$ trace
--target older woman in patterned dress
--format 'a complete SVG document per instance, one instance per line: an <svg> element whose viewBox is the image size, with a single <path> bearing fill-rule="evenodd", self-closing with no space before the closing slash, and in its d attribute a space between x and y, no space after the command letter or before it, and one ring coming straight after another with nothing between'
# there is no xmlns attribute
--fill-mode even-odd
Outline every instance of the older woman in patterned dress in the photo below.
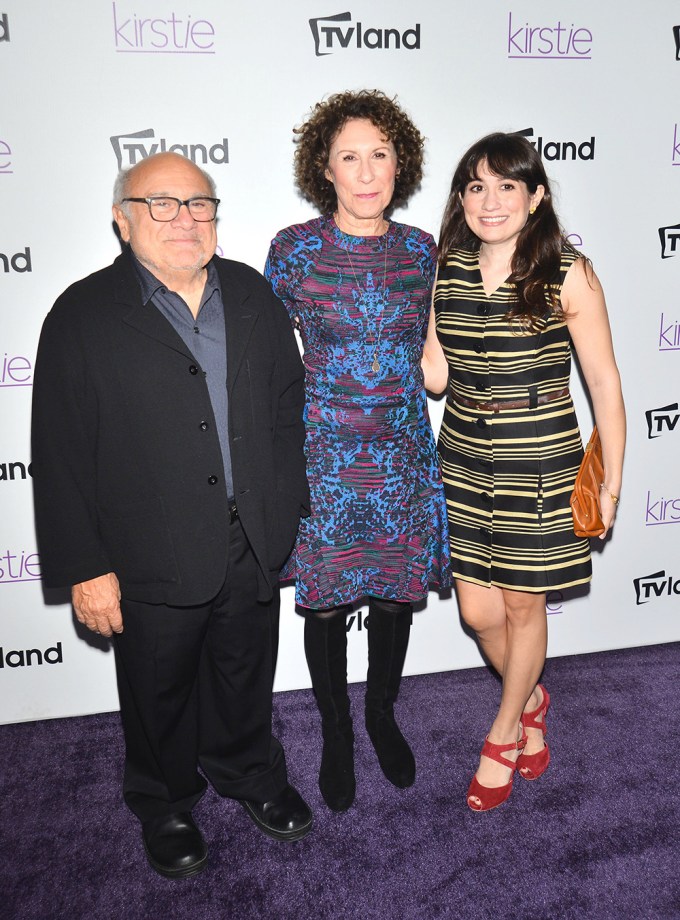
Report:
<svg viewBox="0 0 680 920"><path fill-rule="evenodd" d="M296 545L283 575L296 578L296 602L306 610L305 651L322 720L323 746L319 783L325 802L336 812L349 808L355 798L354 738L347 687L346 615L354 602L369 597L368 668L365 704L365 724L386 778L400 789L411 785L415 778L415 759L395 720L394 710L409 638L413 602L424 599L430 586L443 587L450 583L445 505L434 441L428 417L421 362L428 324L436 251L432 235L389 219L391 208L408 200L422 176L423 139L407 115L379 90L339 93L316 105L306 123L297 130L296 179L301 192L319 208L322 216L281 231L272 242L265 273L302 335L306 373L306 450L313 511L302 523Z"/></svg>

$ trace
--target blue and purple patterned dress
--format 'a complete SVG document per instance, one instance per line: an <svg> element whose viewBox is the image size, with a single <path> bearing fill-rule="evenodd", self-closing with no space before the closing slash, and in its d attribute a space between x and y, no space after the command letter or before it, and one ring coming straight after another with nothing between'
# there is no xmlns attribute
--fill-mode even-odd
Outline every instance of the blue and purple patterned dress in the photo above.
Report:
<svg viewBox="0 0 680 920"><path fill-rule="evenodd" d="M341 232L331 216L281 230L272 243L264 273L299 328L303 342L306 373L306 450L312 514L301 522L297 543L281 576L296 579L296 600L301 606L318 609L350 603L366 595L400 601L415 601L427 596L428 586L445 587L451 583L446 510L434 439L429 421L420 362L429 316L436 250L432 235L392 221L383 237L357 237Z"/></svg>

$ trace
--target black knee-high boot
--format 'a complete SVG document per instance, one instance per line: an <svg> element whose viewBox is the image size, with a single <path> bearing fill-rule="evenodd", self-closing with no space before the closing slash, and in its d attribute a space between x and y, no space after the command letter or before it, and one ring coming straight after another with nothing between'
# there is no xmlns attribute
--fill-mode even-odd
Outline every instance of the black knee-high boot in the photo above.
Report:
<svg viewBox="0 0 680 920"><path fill-rule="evenodd" d="M368 639L368 655L369 661L365 702L366 728L376 752L382 771L390 782L399 788L405 788L413 784L415 777L415 761L411 750L395 721L393 707L398 695L409 638L412 615L412 605L371 598L369 604Z"/></svg>
<svg viewBox="0 0 680 920"><path fill-rule="evenodd" d="M346 617L350 607L340 607L333 612L309 613L305 619L304 640L306 656L317 703L322 719L323 748L319 778L319 785L323 798L330 809L337 812L346 811L355 799L356 785L354 770L354 739L347 686L347 644Z"/></svg>

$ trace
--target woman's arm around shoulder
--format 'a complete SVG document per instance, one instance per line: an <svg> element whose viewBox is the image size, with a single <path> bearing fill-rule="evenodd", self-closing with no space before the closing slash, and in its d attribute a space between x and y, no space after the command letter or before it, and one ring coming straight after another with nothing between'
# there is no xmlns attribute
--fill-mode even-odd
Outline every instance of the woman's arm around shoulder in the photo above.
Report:
<svg viewBox="0 0 680 920"><path fill-rule="evenodd" d="M436 318L434 304L438 274L438 269L436 269L437 249L434 238L427 234L427 240L430 250L432 269L434 273L429 320L421 364L424 377L424 383L425 389L434 394L442 394L448 385L448 364L436 331Z"/></svg>
<svg viewBox="0 0 680 920"><path fill-rule="evenodd" d="M441 394L446 389L448 382L448 364L436 332L436 321L434 305L432 302L421 364L423 372L425 389L434 394Z"/></svg>

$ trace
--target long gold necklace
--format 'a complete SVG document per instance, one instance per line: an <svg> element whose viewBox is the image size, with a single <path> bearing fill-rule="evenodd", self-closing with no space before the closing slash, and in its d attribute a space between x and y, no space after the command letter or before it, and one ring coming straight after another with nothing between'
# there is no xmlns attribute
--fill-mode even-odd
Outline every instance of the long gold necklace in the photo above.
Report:
<svg viewBox="0 0 680 920"><path fill-rule="evenodd" d="M383 309L380 315L380 323L376 318L373 335L374 343L373 359L371 365L372 372L376 374L380 372L381 367L378 358L378 354L383 324L385 308L386 277L388 248L386 238L385 240L385 251L384 268L382 289L383 293ZM349 250L346 250L347 256L355 281L358 293L361 294L361 290L356 272L353 265L350 255ZM366 314L368 320L368 311Z"/></svg>

